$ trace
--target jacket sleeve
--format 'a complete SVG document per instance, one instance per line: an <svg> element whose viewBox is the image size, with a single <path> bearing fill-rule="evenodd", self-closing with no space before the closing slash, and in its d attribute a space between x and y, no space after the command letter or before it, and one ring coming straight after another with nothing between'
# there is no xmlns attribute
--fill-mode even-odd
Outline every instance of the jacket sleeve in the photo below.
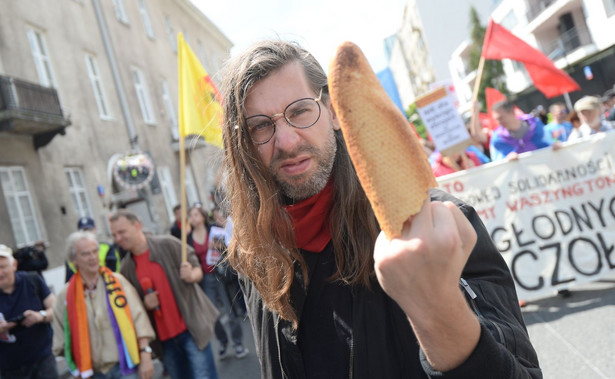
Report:
<svg viewBox="0 0 615 379"><path fill-rule="evenodd" d="M52 351L54 355L59 356L63 356L65 352L65 342L64 319L65 306L66 294L66 290L68 285L67 283L59 293L57 298L54 304L53 311L52 329L53 329Z"/></svg>
<svg viewBox="0 0 615 379"><path fill-rule="evenodd" d="M483 377L506 378L541 378L542 374L536 353L531 343L519 306L513 280L507 265L497 249L486 228L473 208L450 195L438 190L432 190L432 199L454 202L471 222L477 233L477 242L467 262L462 275L476 295L473 299L464 291L470 306L479 319L481 326L481 335L475 350L462 365L446 373L437 373L429 364L421 351L421 358L424 369L429 375L444 378L473 378L479 371Z"/></svg>

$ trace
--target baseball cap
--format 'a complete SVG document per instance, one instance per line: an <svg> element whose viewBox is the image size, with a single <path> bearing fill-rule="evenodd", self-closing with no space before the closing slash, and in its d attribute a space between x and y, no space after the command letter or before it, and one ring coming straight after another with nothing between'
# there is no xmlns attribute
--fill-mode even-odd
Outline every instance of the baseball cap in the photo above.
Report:
<svg viewBox="0 0 615 379"><path fill-rule="evenodd" d="M13 250L6 246L7 245L0 244L0 257L4 257L9 258L13 257Z"/></svg>
<svg viewBox="0 0 615 379"><path fill-rule="evenodd" d="M601 105L601 103L600 99L594 96L586 96L578 100L574 105L574 107L575 111L579 112L583 110L587 110L600 109Z"/></svg>
<svg viewBox="0 0 615 379"><path fill-rule="evenodd" d="M79 219L77 226L78 230L91 229L95 228L95 224L93 219L89 217L83 217Z"/></svg>

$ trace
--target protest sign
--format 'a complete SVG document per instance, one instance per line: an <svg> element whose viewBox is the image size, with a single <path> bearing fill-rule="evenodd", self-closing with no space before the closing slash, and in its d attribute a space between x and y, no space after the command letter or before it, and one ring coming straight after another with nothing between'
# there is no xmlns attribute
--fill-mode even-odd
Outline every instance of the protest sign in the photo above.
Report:
<svg viewBox="0 0 615 379"><path fill-rule="evenodd" d="M557 290L596 280L615 273L615 133L599 133L580 142L566 144L559 152L547 148L519 155L519 161L507 161L495 162L465 171L444 176L437 179L441 188L473 206L485 224L489 233L511 270L519 297L526 300L551 295Z"/></svg>
<svg viewBox="0 0 615 379"><path fill-rule="evenodd" d="M416 100L417 110L437 149L444 155L448 155L462 151L471 144L471 138L461 118L454 106L452 101L445 88L441 87Z"/></svg>

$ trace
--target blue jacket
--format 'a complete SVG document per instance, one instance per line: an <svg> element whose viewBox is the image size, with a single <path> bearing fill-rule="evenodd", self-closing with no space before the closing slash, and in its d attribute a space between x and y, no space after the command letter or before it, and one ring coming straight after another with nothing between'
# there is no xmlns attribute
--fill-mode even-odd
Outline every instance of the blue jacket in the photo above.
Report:
<svg viewBox="0 0 615 379"><path fill-rule="evenodd" d="M520 120L528 122L529 129L525 136L520 139L513 137L507 129L500 125L493 133L490 143L490 155L493 162L504 158L511 152L522 153L538 149L549 146L553 143L549 135L544 132L544 125L539 119L529 115L523 115Z"/></svg>

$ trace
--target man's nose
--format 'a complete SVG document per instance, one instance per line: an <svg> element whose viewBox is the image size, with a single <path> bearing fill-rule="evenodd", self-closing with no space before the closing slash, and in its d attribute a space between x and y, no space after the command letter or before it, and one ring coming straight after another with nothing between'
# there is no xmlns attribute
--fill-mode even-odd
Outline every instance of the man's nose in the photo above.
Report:
<svg viewBox="0 0 615 379"><path fill-rule="evenodd" d="M276 127L275 135L274 136L276 147L285 150L290 147L293 147L299 140L298 129L289 124L285 117L283 115L274 119Z"/></svg>

